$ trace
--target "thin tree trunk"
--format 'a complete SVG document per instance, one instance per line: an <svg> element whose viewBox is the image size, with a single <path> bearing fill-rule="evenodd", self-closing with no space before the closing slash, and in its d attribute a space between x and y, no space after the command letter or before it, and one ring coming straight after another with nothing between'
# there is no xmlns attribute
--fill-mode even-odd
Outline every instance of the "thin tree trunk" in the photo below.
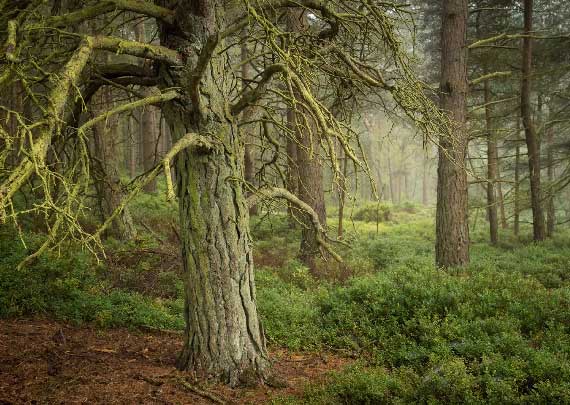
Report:
<svg viewBox="0 0 570 405"><path fill-rule="evenodd" d="M138 138L139 136L139 131L132 131L135 126L132 118L130 118L128 124L128 139L129 159L129 173L131 178L134 178L136 176L137 166Z"/></svg>
<svg viewBox="0 0 570 405"><path fill-rule="evenodd" d="M343 155L342 160L343 164L342 168L343 172L343 183L339 187L339 201L338 224L338 240L342 239L343 235L343 228L344 210L346 195L345 186L346 188L346 181L345 181L347 174L348 163L348 159L342 148L340 148L342 152L339 154Z"/></svg>
<svg viewBox="0 0 570 405"><path fill-rule="evenodd" d="M496 193L497 167L497 150L496 135L492 127L492 113L490 104L491 100L488 81L485 81L484 86L485 119L487 135L487 177L488 181L486 189L487 191L487 210L489 223L490 237L490 241L492 245L498 245L498 218Z"/></svg>
<svg viewBox="0 0 570 405"><path fill-rule="evenodd" d="M294 195L298 195L298 176L299 178L297 159L297 144L295 140L287 137L286 143L287 155L287 164L286 189ZM288 206L288 215L289 227L293 228L297 225L296 212L294 207L290 204ZM296 124L295 119L296 115L292 109L287 110L287 117L288 127L295 133Z"/></svg>
<svg viewBox="0 0 570 405"><path fill-rule="evenodd" d="M98 168L98 176L95 186L98 197L101 217L102 221L111 216L122 200L123 194L122 187L119 176L119 163L117 159L121 154L117 151L118 127L118 119L115 115L106 120L96 123L93 128L93 137ZM123 211L120 217L116 218L113 222L110 232L113 236L122 239L132 239L136 237L136 231L127 206ZM98 91L92 99L93 105L92 110L95 117L108 108L112 108L113 102L113 95L108 87Z"/></svg>
<svg viewBox="0 0 570 405"><path fill-rule="evenodd" d="M316 211L322 224L326 227L326 213L324 196L322 168L316 157L320 147L318 133L313 130L314 124L309 116L304 114L298 114L290 108L288 116L289 122L295 124L295 133L298 144L296 149L297 161L298 197ZM300 218L303 223L299 257L315 276L317 269L315 260L320 251L316 233L309 216L305 213L300 213ZM301 9L293 9L288 12L288 27L291 32L301 32L306 26L306 17Z"/></svg>
<svg viewBox="0 0 570 405"><path fill-rule="evenodd" d="M424 159L423 163L422 184L422 204L425 206L429 205L428 204L428 186L427 171L427 167L428 163L427 159Z"/></svg>
<svg viewBox="0 0 570 405"><path fill-rule="evenodd" d="M501 228L506 229L508 228L508 222L506 217L506 213L504 201L504 195L502 189L501 165L500 159L498 155L498 147L497 150L497 154L496 158L497 164L497 186L496 190L499 207L500 218Z"/></svg>
<svg viewBox="0 0 570 405"><path fill-rule="evenodd" d="M390 198L394 206L396 203L396 196L394 180L394 174L392 169L391 158L390 144L388 142L387 153L388 151L387 160L388 170L389 180Z"/></svg>
<svg viewBox="0 0 570 405"><path fill-rule="evenodd" d="M520 225L520 147L517 142L516 148L515 157L514 190L514 227L513 229L515 237L519 235ZM518 125L520 127L520 120ZM516 132L519 133L519 131Z"/></svg>
<svg viewBox="0 0 570 405"><path fill-rule="evenodd" d="M554 172L553 140L553 128L548 128L546 133L547 151L547 175L549 186L549 190L547 200L547 236L552 237L554 233L556 220L555 215L554 196L553 192Z"/></svg>
<svg viewBox="0 0 570 405"><path fill-rule="evenodd" d="M140 128L142 144L142 163L144 171L146 172L152 169L156 163L157 158L156 154L157 148L157 136L158 128L156 116L156 108L151 106L145 106L141 112L140 117ZM135 25L135 33L137 41L145 43L145 30L144 21L143 21ZM151 193L156 192L156 179L154 179L144 186L144 191ZM145 88L142 93L150 93Z"/></svg>
<svg viewBox="0 0 570 405"><path fill-rule="evenodd" d="M438 172L436 227L436 264L443 267L460 266L469 264L468 187L465 162L468 140L468 134L466 128L466 99L468 91L466 34L468 14L467 0L443 0L441 47L441 107L448 112L455 125L453 140L443 135L440 140Z"/></svg>
<svg viewBox="0 0 570 405"><path fill-rule="evenodd" d="M532 40L531 36L533 28L533 0L524 0L524 34L527 35L523 40L523 44L522 57L523 55L522 70L521 99L521 115L523 124L525 131L525 138L527 146L531 195L531 204L533 216L533 237L535 241L541 241L545 239L545 225L541 197L541 179L540 146L539 142L532 119L531 104L530 98L531 94L532 52Z"/></svg>
<svg viewBox="0 0 570 405"><path fill-rule="evenodd" d="M313 208L318 215L320 222L326 227L326 213L323 184L322 168L316 157L310 155L318 153L319 143L315 132L311 138L308 133L304 133L299 138L300 143L297 148L298 180L298 194L299 198ZM299 258L312 272L315 276L317 271L315 259L320 251L316 233L311 221L307 214L303 213L301 216L303 223ZM312 125L309 121L304 125Z"/></svg>

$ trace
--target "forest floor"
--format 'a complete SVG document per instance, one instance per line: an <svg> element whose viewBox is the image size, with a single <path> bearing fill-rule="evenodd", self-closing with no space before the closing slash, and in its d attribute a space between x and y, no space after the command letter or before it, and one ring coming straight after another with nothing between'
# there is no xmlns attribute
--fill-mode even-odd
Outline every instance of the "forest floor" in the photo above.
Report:
<svg viewBox="0 0 570 405"><path fill-rule="evenodd" d="M222 403L233 404L268 403L273 399L300 395L307 384L326 379L326 375L330 371L342 369L351 360L336 356L305 352L297 353L286 350L274 350L270 353L276 378L287 385L283 388L273 388L266 386L232 389L224 385L190 380L187 373L178 372L174 367L175 357L182 345L181 333L175 332L141 332L122 328L102 330L84 326L78 327L59 322L35 319L0 320L0 404L58 404L62 403L149 404L201 404Z"/></svg>

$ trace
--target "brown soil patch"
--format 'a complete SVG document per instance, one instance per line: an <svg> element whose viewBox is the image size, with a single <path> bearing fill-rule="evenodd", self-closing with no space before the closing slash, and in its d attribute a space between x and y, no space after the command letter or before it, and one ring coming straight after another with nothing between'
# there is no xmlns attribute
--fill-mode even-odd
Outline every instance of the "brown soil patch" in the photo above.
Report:
<svg viewBox="0 0 570 405"><path fill-rule="evenodd" d="M284 350L275 350L270 354L274 364L274 374L288 384L288 388L272 388L264 385L252 389L240 388L232 389L223 385L189 380L189 375L175 370L173 364L182 343L181 337L178 333L155 332L149 333L124 329L100 330L89 327L76 327L65 323L43 320L0 320L0 404L208 404L216 402L206 397L210 394L228 404L264 404L275 398L287 396L299 396L308 382L323 381L328 371L342 369L350 360L331 355L294 353ZM181 384L185 379L201 393L193 392Z"/></svg>

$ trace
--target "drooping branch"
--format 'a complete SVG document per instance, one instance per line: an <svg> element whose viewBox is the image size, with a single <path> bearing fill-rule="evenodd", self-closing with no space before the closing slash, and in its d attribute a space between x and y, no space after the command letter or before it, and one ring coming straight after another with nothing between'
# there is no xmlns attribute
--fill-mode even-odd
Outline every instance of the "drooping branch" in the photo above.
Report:
<svg viewBox="0 0 570 405"><path fill-rule="evenodd" d="M10 200L35 171L39 171L44 164L48 149L52 139L60 125L60 121L64 111L70 89L76 85L92 53L93 44L88 38L80 46L61 71L57 83L49 94L49 104L43 119L39 137L33 141L29 153L11 173L7 180L0 184L0 219L5 219L5 209L10 204Z"/></svg>
<svg viewBox="0 0 570 405"><path fill-rule="evenodd" d="M342 263L343 261L341 257L335 252L327 241L326 233L321 224L317 213L312 207L284 188L272 187L265 187L259 189L246 200L250 208L260 203L261 201L271 199L284 199L306 213L310 218L312 225L316 232L316 239L318 244L337 261Z"/></svg>

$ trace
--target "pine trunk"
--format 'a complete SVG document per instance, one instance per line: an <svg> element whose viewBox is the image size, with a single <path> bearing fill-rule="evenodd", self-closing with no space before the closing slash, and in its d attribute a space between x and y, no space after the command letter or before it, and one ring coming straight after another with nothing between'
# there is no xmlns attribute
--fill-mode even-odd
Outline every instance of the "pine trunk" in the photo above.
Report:
<svg viewBox="0 0 570 405"><path fill-rule="evenodd" d="M554 233L556 220L555 216L554 195L553 189L554 175L554 167L553 144L553 129L548 127L546 139L547 143L547 173L549 185L549 190L547 200L547 236L552 237Z"/></svg>
<svg viewBox="0 0 570 405"><path fill-rule="evenodd" d="M468 139L466 127L466 99L468 91L466 34L468 11L467 0L443 0L441 47L441 107L448 112L455 126L452 140L442 135L440 142L438 174L436 226L436 262L438 266L446 267L467 265L469 261L468 195L468 186L465 162Z"/></svg>
<svg viewBox="0 0 570 405"><path fill-rule="evenodd" d="M532 52L532 38L529 36L532 34L533 4L533 0L524 0L524 33L528 36L523 39L523 52L521 98L521 115L525 133L525 138L527 146L529 171L531 194L531 204L533 216L533 237L535 241L540 241L544 240L546 235L543 209L541 198L541 178L540 145L532 120L531 103L530 99L531 94Z"/></svg>
<svg viewBox="0 0 570 405"><path fill-rule="evenodd" d="M490 104L491 100L488 81L485 81L484 86L485 119L487 135L487 181L487 207L490 235L490 241L492 245L498 245L498 221L497 198L496 192L497 170L497 156L498 154L495 133L492 127L492 113Z"/></svg>
<svg viewBox="0 0 570 405"><path fill-rule="evenodd" d="M146 172L153 168L157 159L156 155L157 147L157 131L158 127L156 117L156 108L151 106L145 106L140 113L140 138L142 141L142 162L143 170ZM135 26L135 33L137 41L145 43L145 30L144 21ZM144 190L149 193L153 193L156 192L156 179L154 179L145 185ZM143 93L150 95L149 90L143 90Z"/></svg>
<svg viewBox="0 0 570 405"><path fill-rule="evenodd" d="M181 370L191 370L201 376L216 376L233 386L258 381L264 377L268 366L265 338L257 312L252 251L249 227L249 215L242 183L235 180L243 178L243 144L239 137L236 123L227 116L226 100L230 99L233 78L224 56L215 53L200 78L197 90L192 84L192 69L162 69L162 78L166 87L180 87L182 100L165 105L163 109L174 142L188 133L195 133L217 141L214 150L208 153L185 149L179 153L175 165L180 217L185 295L185 342L177 363ZM177 3L175 26L161 26L161 43L173 49L204 49L208 39L225 23L223 1L187 0ZM195 64L196 58L190 53L187 64Z"/></svg>

